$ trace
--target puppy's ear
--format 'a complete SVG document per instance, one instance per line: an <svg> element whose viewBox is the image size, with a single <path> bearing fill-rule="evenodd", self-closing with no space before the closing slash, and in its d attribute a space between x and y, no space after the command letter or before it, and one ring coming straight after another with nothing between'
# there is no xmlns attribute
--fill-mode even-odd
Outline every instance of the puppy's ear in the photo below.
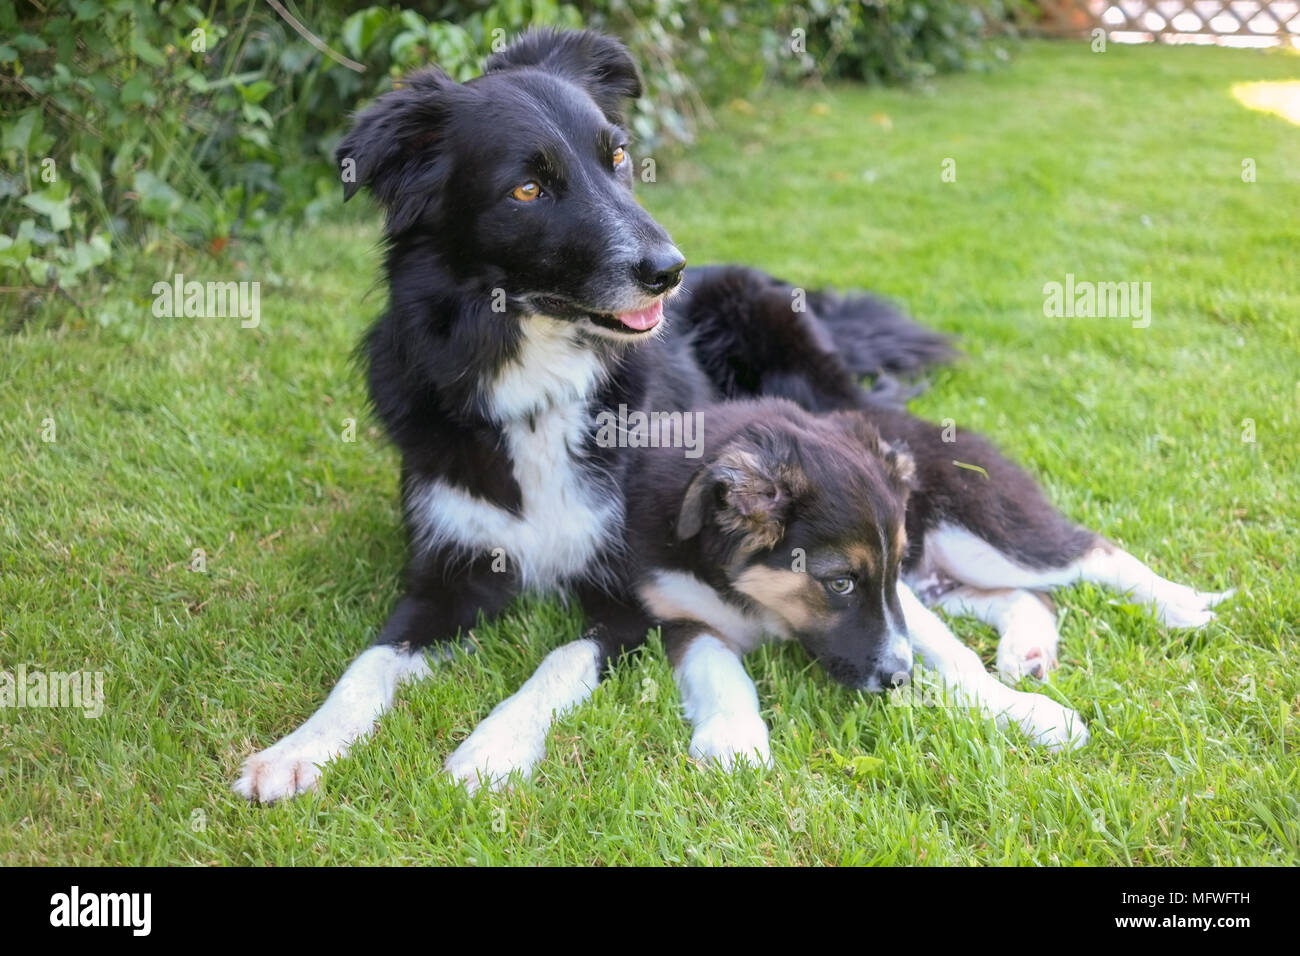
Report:
<svg viewBox="0 0 1300 956"><path fill-rule="evenodd" d="M890 443L881 439L880 450L886 473L898 489L906 493L918 489L916 463L905 442L897 441Z"/></svg>
<svg viewBox="0 0 1300 956"><path fill-rule="evenodd" d="M740 548L746 552L770 549L782 539L787 520L796 501L807 489L807 478L797 464L772 450L748 443L738 443L726 448L717 459L697 473L685 493L677 525L678 539L686 540L698 534L710 516L722 531L741 535Z"/></svg>
<svg viewBox="0 0 1300 956"><path fill-rule="evenodd" d="M889 442L884 439L877 428L865 414L857 411L840 411L831 414L831 419L845 429L848 434L881 460L886 477L899 493L906 494L918 488L915 460L904 441Z"/></svg>
<svg viewBox="0 0 1300 956"><path fill-rule="evenodd" d="M366 185L386 209L388 232L398 233L418 220L437 193L436 187L445 173L437 145L445 125L450 99L458 85L438 68L428 68L407 76L399 87L379 97L356 117L353 127L340 142L335 152L347 200Z"/></svg>
<svg viewBox="0 0 1300 956"><path fill-rule="evenodd" d="M624 45L614 38L590 31L560 31L552 29L530 30L504 50L491 56L486 63L485 72L490 73L519 68L532 67L553 72L577 84L587 91L610 121L621 125L624 121L624 102L642 95L643 84L635 63Z"/></svg>

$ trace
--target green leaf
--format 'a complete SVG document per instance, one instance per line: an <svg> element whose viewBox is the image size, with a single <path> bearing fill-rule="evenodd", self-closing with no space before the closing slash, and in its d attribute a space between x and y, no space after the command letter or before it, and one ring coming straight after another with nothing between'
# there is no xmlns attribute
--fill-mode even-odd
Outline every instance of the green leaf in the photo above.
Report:
<svg viewBox="0 0 1300 956"><path fill-rule="evenodd" d="M385 23L389 15L382 7L375 6L356 12L345 21L342 31L342 39L350 55L356 58L362 58L372 42L375 36Z"/></svg>
<svg viewBox="0 0 1300 956"><path fill-rule="evenodd" d="M858 755L846 760L845 770L848 775L857 778L865 777L879 770L884 764L884 759L869 755Z"/></svg>
<svg viewBox="0 0 1300 956"><path fill-rule="evenodd" d="M247 87L240 85L239 90L246 104L255 104L259 103L275 89L275 85L265 80L260 80Z"/></svg>
<svg viewBox="0 0 1300 956"><path fill-rule="evenodd" d="M31 243L27 240L16 240L9 236L0 234L0 267L16 269L21 268L31 252Z"/></svg>
<svg viewBox="0 0 1300 956"><path fill-rule="evenodd" d="M121 89L121 102L126 105L131 105L142 103L151 106L156 103L156 97L153 87L152 79L145 74L137 73L126 80Z"/></svg>
<svg viewBox="0 0 1300 956"><path fill-rule="evenodd" d="M274 123L270 114L262 107L244 104L242 108L242 113L245 119L250 123L260 123L268 129L273 128Z"/></svg>
<svg viewBox="0 0 1300 956"><path fill-rule="evenodd" d="M131 50L138 58L148 64L157 68L166 67L166 59L160 51L145 40L137 33L132 36L131 43Z"/></svg>
<svg viewBox="0 0 1300 956"><path fill-rule="evenodd" d="M24 205L36 212L47 217L53 230L61 231L69 228L71 224L70 215L71 199L66 196L67 188L59 190L52 188L36 193L31 193L23 197L21 201ZM58 193L66 194L60 199Z"/></svg>
<svg viewBox="0 0 1300 956"><path fill-rule="evenodd" d="M28 52L42 52L47 50L48 46L41 37L31 34L19 34L11 38L12 44L20 50Z"/></svg>
<svg viewBox="0 0 1300 956"><path fill-rule="evenodd" d="M864 754L849 756L842 755L833 748L828 748L829 761L823 759L819 762L824 766L829 763L834 769L855 780L860 780L878 771L884 764L884 759Z"/></svg>
<svg viewBox="0 0 1300 956"><path fill-rule="evenodd" d="M149 218L159 222L168 222L181 210L184 200L172 186L148 170L139 170L134 176L133 189L139 196L139 206L142 213Z"/></svg>
<svg viewBox="0 0 1300 956"><path fill-rule="evenodd" d="M40 119L40 111L36 108L31 108L19 114L16 120L3 125L3 144L6 149L11 149L25 153Z"/></svg>
<svg viewBox="0 0 1300 956"><path fill-rule="evenodd" d="M97 163L90 159L83 153L74 153L71 160L72 169L84 179L95 195L102 195L102 181Z"/></svg>
<svg viewBox="0 0 1300 956"><path fill-rule="evenodd" d="M82 22L94 20L102 13L102 6L94 0L72 0L72 5L75 15L74 19Z"/></svg>

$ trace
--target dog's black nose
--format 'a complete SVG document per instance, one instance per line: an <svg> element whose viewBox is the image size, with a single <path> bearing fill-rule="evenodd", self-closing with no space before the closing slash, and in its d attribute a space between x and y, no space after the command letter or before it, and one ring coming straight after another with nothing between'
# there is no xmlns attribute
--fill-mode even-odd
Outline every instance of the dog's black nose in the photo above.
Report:
<svg viewBox="0 0 1300 956"><path fill-rule="evenodd" d="M675 287L681 281L681 274L686 264L684 257L674 246L670 245L641 260L634 270L636 280L643 290L652 295L659 295Z"/></svg>
<svg viewBox="0 0 1300 956"><path fill-rule="evenodd" d="M879 668L876 672L876 679L885 691L906 686L911 682L911 663L897 660Z"/></svg>

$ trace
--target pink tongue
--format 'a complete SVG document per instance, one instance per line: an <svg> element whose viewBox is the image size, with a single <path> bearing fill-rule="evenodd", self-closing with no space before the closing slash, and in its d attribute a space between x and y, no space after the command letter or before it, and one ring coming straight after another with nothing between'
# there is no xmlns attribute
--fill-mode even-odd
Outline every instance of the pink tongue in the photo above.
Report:
<svg viewBox="0 0 1300 956"><path fill-rule="evenodd" d="M663 305L661 300L644 309L628 313L619 314L617 318L621 323L630 328L639 331L644 331L654 328L661 320L663 316Z"/></svg>

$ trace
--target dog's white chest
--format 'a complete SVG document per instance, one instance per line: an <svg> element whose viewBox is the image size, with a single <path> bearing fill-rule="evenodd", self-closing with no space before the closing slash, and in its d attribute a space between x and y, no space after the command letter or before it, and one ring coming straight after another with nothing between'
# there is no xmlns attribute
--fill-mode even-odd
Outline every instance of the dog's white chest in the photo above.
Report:
<svg viewBox="0 0 1300 956"><path fill-rule="evenodd" d="M528 586L547 587L583 573L609 538L622 525L622 501L617 489L580 464L583 444L594 426L584 406L558 407L536 416L532 422L511 423L503 431L522 499L522 515L512 519L512 546L507 546Z"/></svg>
<svg viewBox="0 0 1300 956"><path fill-rule="evenodd" d="M413 492L410 506L424 547L450 545L471 554L492 556L494 570L517 572L525 588L548 589L580 577L598 576L593 560L621 529L624 505L616 485L582 463L583 448L596 427L589 410L589 396L602 373L598 359L574 340L571 325L538 318L525 325L525 336L518 360L505 367L487 393L489 406L501 422L501 440L521 495L521 509L514 513L443 482L432 482Z"/></svg>

